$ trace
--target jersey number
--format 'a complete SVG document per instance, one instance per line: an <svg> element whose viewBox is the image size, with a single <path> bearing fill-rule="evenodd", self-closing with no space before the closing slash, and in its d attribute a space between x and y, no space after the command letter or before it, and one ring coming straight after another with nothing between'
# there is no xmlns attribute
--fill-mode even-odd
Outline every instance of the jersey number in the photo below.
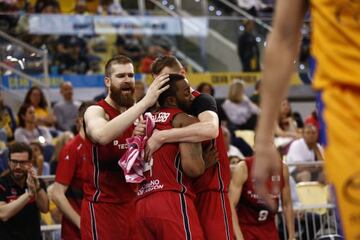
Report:
<svg viewBox="0 0 360 240"><path fill-rule="evenodd" d="M267 219L269 211L268 213L268 210L261 210L259 213L258 221L265 221Z"/></svg>

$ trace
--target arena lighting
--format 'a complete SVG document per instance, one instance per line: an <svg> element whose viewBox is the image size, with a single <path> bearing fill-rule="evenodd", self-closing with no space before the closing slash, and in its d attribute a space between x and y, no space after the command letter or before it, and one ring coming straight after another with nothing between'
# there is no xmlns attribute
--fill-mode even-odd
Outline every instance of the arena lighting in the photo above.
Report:
<svg viewBox="0 0 360 240"><path fill-rule="evenodd" d="M215 9L215 7L211 5L210 4L208 8L210 12L211 11L214 11Z"/></svg>
<svg viewBox="0 0 360 240"><path fill-rule="evenodd" d="M261 41L261 37L257 36L259 37L255 37L257 38L255 39L257 43L260 43Z"/></svg>
<svg viewBox="0 0 360 240"><path fill-rule="evenodd" d="M221 16L222 14L223 13L219 10L217 10L216 13L217 16Z"/></svg>
<svg viewBox="0 0 360 240"><path fill-rule="evenodd" d="M193 0L196 2L200 2L200 0Z"/></svg>
<svg viewBox="0 0 360 240"><path fill-rule="evenodd" d="M242 25L238 27L240 28L239 29L240 31L244 31L245 29L246 28Z"/></svg>
<svg viewBox="0 0 360 240"><path fill-rule="evenodd" d="M9 43L6 47L6 51L10 51L12 49L12 45L10 44Z"/></svg>
<svg viewBox="0 0 360 240"><path fill-rule="evenodd" d="M167 5L168 3L168 1L164 0L163 2L162 0L162 5Z"/></svg>
<svg viewBox="0 0 360 240"><path fill-rule="evenodd" d="M302 71L303 70L305 69L305 65L304 64L300 64L299 67Z"/></svg>
<svg viewBox="0 0 360 240"><path fill-rule="evenodd" d="M173 5L169 5L169 9L172 10L176 9L175 8L175 6Z"/></svg>

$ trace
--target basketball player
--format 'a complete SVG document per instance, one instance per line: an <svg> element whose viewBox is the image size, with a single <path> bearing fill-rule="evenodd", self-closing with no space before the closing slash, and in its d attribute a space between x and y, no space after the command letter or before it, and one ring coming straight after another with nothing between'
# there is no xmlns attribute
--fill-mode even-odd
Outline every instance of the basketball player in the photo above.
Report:
<svg viewBox="0 0 360 240"><path fill-rule="evenodd" d="M202 148L200 143L168 143L159 148L153 155L153 164L151 170L146 172L146 180L140 184L136 205L137 227L142 239L152 240L163 239L204 239L203 233L201 227L194 204L195 194L192 192L191 185L192 178L197 177L203 173L205 169L205 163L202 157ZM160 95L158 101L160 108L154 113L155 129L162 130L183 127L199 121L197 119L183 112L177 106L182 106L187 109L190 109L192 95L188 83L182 75L170 74L169 89Z"/></svg>
<svg viewBox="0 0 360 240"><path fill-rule="evenodd" d="M155 103L159 95L169 87L162 87L162 85L169 80L167 75L162 75L155 79L149 88L145 97L134 106L134 68L131 59L125 56L119 55L109 60L105 67L105 84L108 89L108 95L104 100L100 100L96 105L89 107L85 113L85 128L87 137L85 146L91 155L91 161L87 161L84 165L84 198L82 203L81 216L81 239L132 239L131 231L135 221L134 216L135 207L134 200L135 194L130 185L125 182L124 174L117 163L126 150L126 138L131 137L133 130L133 123L144 111Z"/></svg>
<svg viewBox="0 0 360 240"><path fill-rule="evenodd" d="M232 173L232 178L229 192L232 210L232 214L234 230L235 235L237 240L267 239L271 240L275 240L279 239L279 234L275 222L275 217L278 209L275 211L269 209L265 203L255 192L253 186L252 175L251 171L253 167L254 158L247 158L247 159L237 164ZM287 166L283 165L282 169L283 173L281 176L270 176L267 181L267 187L275 184L281 187L271 194L271 198L275 205L278 205L280 195L281 197L282 207L289 236L287 239L291 240L295 240L294 218L291 199L289 183L289 174Z"/></svg>
<svg viewBox="0 0 360 240"><path fill-rule="evenodd" d="M268 45L265 51L263 82L261 93L261 114L256 135L256 149L255 176L260 194L266 193L265 181L268 175L279 171L280 167L277 160L277 154L273 146L274 127L281 100L285 97L290 77L294 68L293 64L297 54L300 36L300 31L305 13L309 6L311 13L312 41L311 51L315 63L313 87L320 91L324 106L323 114L326 125L325 167L327 179L334 187L344 233L346 239L360 239L360 196L356 186L360 178L360 163L359 159L360 143L360 135L356 129L360 122L360 111L356 110L360 101L360 1L356 0L278 0L273 21L273 30L268 39Z"/></svg>
<svg viewBox="0 0 360 240"><path fill-rule="evenodd" d="M94 102L90 101L81 104L78 111L77 124L79 132L71 141L66 144L60 153L58 163L55 180L50 193L52 199L56 205L64 215L62 218L61 227L61 238L64 240L81 240L80 227L80 221L81 205L83 194L82 189L83 183L82 168L84 161L90 161L89 157L86 153L84 143L85 145L85 133L83 127L83 117L85 112L88 107L94 104Z"/></svg>
<svg viewBox="0 0 360 240"><path fill-rule="evenodd" d="M219 161L212 167L206 169L205 173L194 181L193 188L196 194L196 198L195 202L200 221L204 231L205 239L213 240L224 239L233 239L230 204L228 197L228 189L230 182L230 169L221 128L219 132L219 123L216 105L214 98L209 95L199 93L195 91L191 93L195 97L192 104L190 113L201 121L186 127L155 132L148 142L150 149L156 146L160 146L165 143L176 142L197 142L211 139L217 137L212 142L218 151ZM155 77L167 73L177 73L185 76L185 69L177 59L173 56L166 56L156 59L152 66L152 72Z"/></svg>

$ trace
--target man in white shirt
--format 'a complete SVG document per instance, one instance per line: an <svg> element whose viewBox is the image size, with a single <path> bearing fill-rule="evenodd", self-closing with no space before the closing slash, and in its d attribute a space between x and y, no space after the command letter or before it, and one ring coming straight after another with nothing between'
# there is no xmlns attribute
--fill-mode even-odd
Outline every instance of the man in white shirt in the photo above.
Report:
<svg viewBox="0 0 360 240"><path fill-rule="evenodd" d="M323 149L320 144L317 143L318 137L318 131L316 127L311 124L307 124L304 128L303 138L294 141L291 145L287 154L287 163L292 164L290 163L308 162L323 161ZM297 182L302 181L306 181L317 180L313 178L318 176L320 171L317 167L308 167L302 166L295 167L293 166L288 169Z"/></svg>

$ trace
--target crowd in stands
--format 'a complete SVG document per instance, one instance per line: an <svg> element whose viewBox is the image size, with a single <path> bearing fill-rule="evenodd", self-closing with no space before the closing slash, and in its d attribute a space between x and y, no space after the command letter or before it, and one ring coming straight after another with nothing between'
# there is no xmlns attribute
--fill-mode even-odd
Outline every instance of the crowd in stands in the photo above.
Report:
<svg viewBox="0 0 360 240"><path fill-rule="evenodd" d="M158 56L172 54L175 44L173 38L161 35L159 36L146 37L140 34L136 35L118 35L114 40L112 36L84 35L38 35L30 34L28 30L28 14L64 14L62 10L64 3L57 0L38 0L36 1L15 1L7 3L0 3L0 11L8 13L4 15L0 15L1 30L11 34L18 39L38 49L47 49L49 57L50 74L92 74L101 73L103 59L112 55L123 54L132 58L134 62L136 70L142 73L150 73L150 63ZM20 67L9 59L4 62L16 68L23 67L24 72L31 74L38 74L43 71L41 56L35 55L15 45L8 49L8 42L0 42L0 48L6 60L6 56L11 56L15 59L26 59ZM119 1L98 1L96 10L85 1L74 1L73 10L65 13L76 14L84 14L88 13L106 15L120 15L125 13ZM92 10L88 10L91 6Z"/></svg>

